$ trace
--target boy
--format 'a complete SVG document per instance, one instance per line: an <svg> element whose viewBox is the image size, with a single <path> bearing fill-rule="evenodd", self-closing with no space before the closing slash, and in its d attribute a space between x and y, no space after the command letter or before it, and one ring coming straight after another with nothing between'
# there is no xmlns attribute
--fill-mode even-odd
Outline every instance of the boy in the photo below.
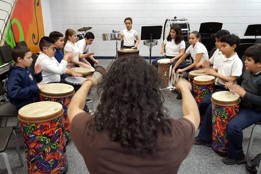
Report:
<svg viewBox="0 0 261 174"><path fill-rule="evenodd" d="M61 62L64 56L64 54L62 50L64 46L64 38L63 34L57 31L54 31L50 33L49 36L51 38L55 41L54 45L56 50L55 53L54 57L56 58L59 63Z"/></svg>
<svg viewBox="0 0 261 174"><path fill-rule="evenodd" d="M122 48L135 48L135 49L137 48L140 41L138 34L136 30L132 29L132 18L128 17L124 19L124 24L125 22L126 29L125 29L121 31L119 36L118 38L119 40L123 40Z"/></svg>
<svg viewBox="0 0 261 174"><path fill-rule="evenodd" d="M34 102L39 101L39 89L41 86L36 84L42 80L41 70L40 66L36 64L35 68L34 69L34 73L30 67L33 61L32 56L30 49L22 45L18 45L13 48L12 52L12 56L15 62L15 65L10 69L7 82L7 91L10 101L16 108L18 110L22 107L26 105Z"/></svg>
<svg viewBox="0 0 261 174"><path fill-rule="evenodd" d="M227 157L224 157L222 161L227 165L240 164L245 162L245 156L242 149L243 133L242 131L246 128L256 123L261 121L261 45L257 44L250 47L245 51L246 60L245 61L246 70L243 75L238 78L237 81L238 84L227 83L226 86L229 90L240 95L241 99L239 113L228 123L226 133L227 131L228 145L228 152ZM204 133L205 137L204 140L205 144L200 145L205 145L211 142L212 119L211 115L206 122L206 128ZM199 130L201 132L204 130Z"/></svg>
<svg viewBox="0 0 261 174"><path fill-rule="evenodd" d="M214 92L226 90L224 86L226 82L232 82L236 80L242 73L243 64L241 60L235 51L236 48L239 44L240 40L237 35L232 34L228 34L222 35L223 31L216 34L216 44L218 49L215 53L211 58L210 62L213 62L213 68L206 68L205 70L207 74L211 75L216 77L215 86L215 90ZM201 117L203 117L207 114L210 114L207 112L211 104L211 95L207 95L202 101L199 105L199 108ZM222 52L218 52L219 49ZM202 63L205 64L210 64L208 63Z"/></svg>
<svg viewBox="0 0 261 174"><path fill-rule="evenodd" d="M72 60L72 55L70 52L66 54L63 58L60 63L54 58L55 50L56 50L55 45L55 41L52 39L46 36L44 36L40 41L39 45L41 52L36 61L36 65L37 64L41 65L42 69L42 77L43 79L41 83L44 84L54 82L59 82L61 81L61 77L60 75L64 74L68 74L74 76L81 76L81 75L76 73L71 70L66 68L67 64Z"/></svg>
<svg viewBox="0 0 261 174"><path fill-rule="evenodd" d="M84 37L85 38L80 40L75 44L78 46L80 53L80 54L84 54L92 52L90 50L90 46L93 42L95 38L94 34L91 32L87 32ZM87 60L91 65L93 68L94 66L94 64L98 64L98 61L92 56L94 55L90 55Z"/></svg>

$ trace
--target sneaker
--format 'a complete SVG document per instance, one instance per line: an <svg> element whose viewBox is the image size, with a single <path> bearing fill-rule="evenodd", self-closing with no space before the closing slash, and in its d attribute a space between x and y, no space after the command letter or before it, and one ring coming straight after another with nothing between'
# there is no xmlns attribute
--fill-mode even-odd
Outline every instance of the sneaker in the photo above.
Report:
<svg viewBox="0 0 261 174"><path fill-rule="evenodd" d="M202 145L207 147L211 147L213 145L210 143L206 142L202 140L199 140L201 139L197 136L196 138L195 136L195 140L194 144L197 145Z"/></svg>
<svg viewBox="0 0 261 174"><path fill-rule="evenodd" d="M222 157L226 157L227 155L227 153L226 152L222 152L214 150L214 152L218 154L218 155Z"/></svg>
<svg viewBox="0 0 261 174"><path fill-rule="evenodd" d="M239 165L245 163L245 155L241 156L243 157L237 158L229 158L228 156L223 158L222 160L224 164L228 165L232 165L236 164Z"/></svg>

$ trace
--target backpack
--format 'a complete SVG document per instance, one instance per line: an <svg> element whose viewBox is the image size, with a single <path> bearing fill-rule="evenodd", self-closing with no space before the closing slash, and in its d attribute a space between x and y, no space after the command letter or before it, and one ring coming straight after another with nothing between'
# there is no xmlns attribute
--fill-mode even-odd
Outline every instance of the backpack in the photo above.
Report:
<svg viewBox="0 0 261 174"><path fill-rule="evenodd" d="M252 174L256 174L260 166L261 157L261 153L257 155L254 159L247 161L246 166L246 170L247 170Z"/></svg>

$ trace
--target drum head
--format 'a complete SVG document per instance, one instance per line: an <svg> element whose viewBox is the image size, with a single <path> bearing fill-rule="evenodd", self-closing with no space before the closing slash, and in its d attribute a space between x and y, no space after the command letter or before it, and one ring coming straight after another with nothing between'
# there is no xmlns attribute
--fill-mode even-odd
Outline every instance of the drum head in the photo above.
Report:
<svg viewBox="0 0 261 174"><path fill-rule="evenodd" d="M73 86L67 84L61 83L49 83L51 84L47 84L43 85L43 88L41 89L40 94L43 96L63 96L63 97L68 95L72 95L74 93L74 89Z"/></svg>
<svg viewBox="0 0 261 174"><path fill-rule="evenodd" d="M156 62L159 64L170 64L170 59L164 58L165 59L161 59Z"/></svg>
<svg viewBox="0 0 261 174"><path fill-rule="evenodd" d="M218 92L214 92L216 93L212 94L212 102L214 102L214 103L222 105L222 104L226 105L227 104L236 104L240 102L240 96L238 94L230 92L231 91L220 91Z"/></svg>
<svg viewBox="0 0 261 174"><path fill-rule="evenodd" d="M140 50L136 49L129 48L126 48L118 50L119 52L128 53L137 52Z"/></svg>
<svg viewBox="0 0 261 174"><path fill-rule="evenodd" d="M86 78L82 77L66 77L65 80L67 83L74 85L81 85L85 80L86 82Z"/></svg>
<svg viewBox="0 0 261 174"><path fill-rule="evenodd" d="M52 120L61 116L62 116L63 112L63 107L60 103L51 101L40 101L42 102L37 102L29 104L19 109L18 113L18 117L20 121L31 123L38 123Z"/></svg>
<svg viewBox="0 0 261 174"><path fill-rule="evenodd" d="M70 68L77 73L82 74L84 76L86 76L90 74L96 70L94 68L90 66L89 68L82 67L78 67Z"/></svg>
<svg viewBox="0 0 261 174"><path fill-rule="evenodd" d="M214 76L208 75L200 75L196 77L193 79L196 81L206 82L207 81L212 81L216 78Z"/></svg>

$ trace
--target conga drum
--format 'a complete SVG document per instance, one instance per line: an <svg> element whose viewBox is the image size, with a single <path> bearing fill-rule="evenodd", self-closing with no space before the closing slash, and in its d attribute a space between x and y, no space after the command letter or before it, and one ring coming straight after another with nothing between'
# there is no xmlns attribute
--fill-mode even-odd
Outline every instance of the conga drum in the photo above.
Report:
<svg viewBox="0 0 261 174"><path fill-rule="evenodd" d="M62 119L63 113L63 108L61 104L56 102L48 101L42 101L30 104L29 104L21 108L18 112L18 118L20 121L22 131L24 139L28 169L28 173L33 174L45 174L49 173L56 174L65 173L67 169L67 160L65 150L65 144L63 130L63 123Z"/></svg>
<svg viewBox="0 0 261 174"><path fill-rule="evenodd" d="M228 142L226 132L227 125L230 120L235 117L239 110L240 96L237 94L227 91L221 91L219 92L215 92L212 96L212 100L211 98L212 104L212 148L219 153L223 153L223 154L227 153L227 144Z"/></svg>
<svg viewBox="0 0 261 174"><path fill-rule="evenodd" d="M195 77L202 75L205 75L206 73L202 70L192 70L194 71L190 71L188 76L189 80L193 83L194 76Z"/></svg>
<svg viewBox="0 0 261 174"><path fill-rule="evenodd" d="M81 76L85 76L84 77L93 73L95 70L94 68L90 66L89 68L82 67L78 67L70 68L75 72L83 75Z"/></svg>
<svg viewBox="0 0 261 174"><path fill-rule="evenodd" d="M118 52L118 57L131 56L139 56L139 50L138 49L124 48L123 49L119 49Z"/></svg>
<svg viewBox="0 0 261 174"><path fill-rule="evenodd" d="M86 81L86 78L82 77L74 77L70 76L65 78L65 82L73 86L75 91L77 91L81 86L84 81Z"/></svg>
<svg viewBox="0 0 261 174"><path fill-rule="evenodd" d="M202 75L194 77L193 82L193 92L195 99L198 105L199 104L200 104L204 97L210 95L214 92L214 88L215 78L214 76L206 75Z"/></svg>
<svg viewBox="0 0 261 174"><path fill-rule="evenodd" d="M66 139L67 144L70 140L70 131L71 129L69 121L67 117L67 114L68 106L74 93L74 87L70 85L61 83L53 83L49 84L45 84L43 88L41 89L40 94L40 100L43 101L54 101L59 103L62 104L64 111L64 132Z"/></svg>
<svg viewBox="0 0 261 174"><path fill-rule="evenodd" d="M167 88L169 85L169 74L170 74L169 70L171 65L170 60L171 59L164 58L166 59L161 59L157 61L158 65L158 73L161 80L160 86L162 87L160 88Z"/></svg>

